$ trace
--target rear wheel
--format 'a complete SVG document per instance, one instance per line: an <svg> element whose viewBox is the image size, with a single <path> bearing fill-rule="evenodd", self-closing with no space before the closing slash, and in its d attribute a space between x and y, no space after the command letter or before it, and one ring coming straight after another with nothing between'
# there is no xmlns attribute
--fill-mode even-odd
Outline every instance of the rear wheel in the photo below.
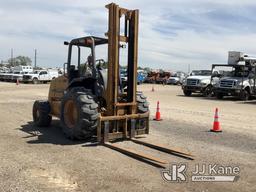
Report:
<svg viewBox="0 0 256 192"><path fill-rule="evenodd" d="M95 96L91 92L91 91L81 87L77 87L71 89L64 97L61 106L61 125L64 133L68 138L73 139L83 139L91 137L96 131L98 120L99 113L98 112L98 105L95 100Z"/></svg>
<svg viewBox="0 0 256 192"><path fill-rule="evenodd" d="M37 126L42 127L46 127L50 125L52 120L52 116L49 115L51 108L50 110L50 105L48 101L35 101L33 107L33 112L32 110L34 124Z"/></svg>
<svg viewBox="0 0 256 192"><path fill-rule="evenodd" d="M191 96L192 94L192 92L187 90L183 90L184 95L187 96Z"/></svg>

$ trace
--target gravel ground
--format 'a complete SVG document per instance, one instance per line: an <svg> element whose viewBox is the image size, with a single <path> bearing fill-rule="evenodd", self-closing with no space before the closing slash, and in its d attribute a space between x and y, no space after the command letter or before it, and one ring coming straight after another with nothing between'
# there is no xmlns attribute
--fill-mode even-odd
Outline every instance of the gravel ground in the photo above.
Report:
<svg viewBox="0 0 256 192"><path fill-rule="evenodd" d="M151 105L151 114L154 115L157 100L160 100L161 114L164 120L160 122L150 121L151 133L145 140L164 144L171 147L180 148L195 155L195 160L191 161L176 156L164 154L126 141L119 144L127 147L141 151L166 160L171 163L188 163L188 179L191 175L191 172L196 164L213 164L239 166L240 172L238 181L233 183L223 182L196 182L176 183L166 182L161 178L160 169L145 163L136 160L103 146L97 146L88 142L71 142L63 136L58 120L54 120L51 127L39 129L32 124L31 112L34 99L47 99L49 85L17 85L10 83L0 83L0 123L1 127L0 140L0 191L44 191L48 192L57 191L158 191L225 191L256 191L256 162L256 130L255 100L246 103L229 98L221 101L203 98L197 95L190 97L184 97L179 86L155 86L155 92L151 92L152 85L143 85L138 87L147 95ZM209 132L212 126L214 107L220 107L220 119L223 132L218 134Z"/></svg>

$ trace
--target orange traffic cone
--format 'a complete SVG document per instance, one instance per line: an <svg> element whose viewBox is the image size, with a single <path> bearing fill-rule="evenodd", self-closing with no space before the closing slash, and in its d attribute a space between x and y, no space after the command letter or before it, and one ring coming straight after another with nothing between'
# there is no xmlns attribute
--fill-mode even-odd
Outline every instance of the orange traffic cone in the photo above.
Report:
<svg viewBox="0 0 256 192"><path fill-rule="evenodd" d="M152 90L150 91L154 92L155 90L154 91L154 86L152 86Z"/></svg>
<svg viewBox="0 0 256 192"><path fill-rule="evenodd" d="M157 107L156 114L154 120L157 121L162 121L160 112L159 101L157 103Z"/></svg>
<svg viewBox="0 0 256 192"><path fill-rule="evenodd" d="M19 79L16 80L16 85L19 85Z"/></svg>
<svg viewBox="0 0 256 192"><path fill-rule="evenodd" d="M222 132L220 125L218 113L218 108L216 108L215 113L213 127L211 130L211 132Z"/></svg>

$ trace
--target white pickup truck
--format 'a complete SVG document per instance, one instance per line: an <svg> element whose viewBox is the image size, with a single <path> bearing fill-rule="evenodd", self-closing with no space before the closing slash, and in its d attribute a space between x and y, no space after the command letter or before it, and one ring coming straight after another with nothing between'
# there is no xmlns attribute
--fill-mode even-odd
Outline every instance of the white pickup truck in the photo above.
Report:
<svg viewBox="0 0 256 192"><path fill-rule="evenodd" d="M37 70L39 71L34 71L34 72L29 74L23 75L23 82L26 83L31 82L35 84L37 84L41 82L45 83L49 82L54 79L58 77L59 76L58 71L52 70Z"/></svg>

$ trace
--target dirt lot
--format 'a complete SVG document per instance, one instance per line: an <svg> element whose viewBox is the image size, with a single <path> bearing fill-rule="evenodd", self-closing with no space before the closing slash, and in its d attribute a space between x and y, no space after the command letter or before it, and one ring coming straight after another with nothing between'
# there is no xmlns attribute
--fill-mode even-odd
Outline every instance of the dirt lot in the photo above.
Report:
<svg viewBox="0 0 256 192"><path fill-rule="evenodd" d="M178 147L190 152L197 157L192 161L150 150L127 142L121 143L127 147L131 147L165 159L171 163L187 163L190 171L194 170L194 165L200 163L239 166L240 172L238 181L233 183L221 182L200 182L172 183L163 181L160 173L160 169L131 158L105 147L83 142L71 142L63 136L58 121L54 120L51 127L38 129L31 124L32 119L31 112L33 101L37 99L43 99L47 97L49 85L17 85L10 83L0 83L0 123L1 127L0 140L0 191L57 191L167 191L244 191L256 191L256 125L256 101L251 101L246 103L229 98L222 101L203 98L199 96L184 97L179 86L155 86L155 92L151 92L151 85L143 85L139 87L146 94L151 105L151 116L155 113L156 103L159 99L163 121L159 122L150 121L151 133L146 139L174 147ZM214 111L215 107L219 107L221 124L223 132L218 134L209 132L212 126Z"/></svg>

